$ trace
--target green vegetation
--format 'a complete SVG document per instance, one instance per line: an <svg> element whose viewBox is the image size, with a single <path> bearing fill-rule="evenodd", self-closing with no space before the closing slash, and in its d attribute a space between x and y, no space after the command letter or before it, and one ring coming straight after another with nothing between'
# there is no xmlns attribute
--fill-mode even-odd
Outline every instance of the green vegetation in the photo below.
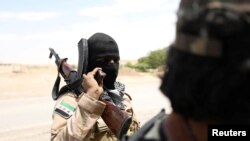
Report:
<svg viewBox="0 0 250 141"><path fill-rule="evenodd" d="M166 60L167 56L167 48L165 47L166 48L159 49L152 51L146 56L139 58L137 63L136 64L132 64L131 62L126 63L125 66L131 68L144 72L148 72L151 69L156 69L160 67L165 65Z"/></svg>

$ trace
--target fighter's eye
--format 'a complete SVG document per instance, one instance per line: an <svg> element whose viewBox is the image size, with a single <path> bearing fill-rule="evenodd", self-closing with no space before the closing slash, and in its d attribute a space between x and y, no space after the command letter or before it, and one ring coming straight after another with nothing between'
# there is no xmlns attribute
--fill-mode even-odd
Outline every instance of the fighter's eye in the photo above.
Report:
<svg viewBox="0 0 250 141"><path fill-rule="evenodd" d="M100 61L108 63L114 62L112 63L119 63L119 58L109 57L105 57L103 58L97 58L96 61Z"/></svg>
<svg viewBox="0 0 250 141"><path fill-rule="evenodd" d="M115 63L119 63L119 59L117 58L115 59L114 60Z"/></svg>

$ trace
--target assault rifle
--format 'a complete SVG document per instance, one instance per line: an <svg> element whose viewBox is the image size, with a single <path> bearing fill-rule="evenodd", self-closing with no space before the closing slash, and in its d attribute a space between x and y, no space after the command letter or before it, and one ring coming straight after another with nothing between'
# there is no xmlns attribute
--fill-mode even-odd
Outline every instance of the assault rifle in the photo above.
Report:
<svg viewBox="0 0 250 141"><path fill-rule="evenodd" d="M81 39L78 44L79 57L78 62L78 71L74 70L72 66L70 66L67 62L67 58L65 58L61 59L57 53L55 52L53 48L49 48L50 52L49 58L55 57L55 63L57 66L58 71L58 75L53 88L52 93L52 97L55 101L59 96L68 91L72 91L73 92L79 96L81 93L85 92L84 88L82 86L82 82L83 78L82 75L83 73L87 73L87 68L86 70L88 59L88 48L86 39ZM105 103L106 107L103 112L101 117L107 125L112 132L120 139L126 134L132 121L132 117L127 113L126 112L121 110L116 106L115 105L100 98L99 100ZM105 72L104 74L101 70L96 74L95 79L96 79L98 83L104 76L105 78ZM63 86L59 92L60 77L59 73L63 77L67 85Z"/></svg>

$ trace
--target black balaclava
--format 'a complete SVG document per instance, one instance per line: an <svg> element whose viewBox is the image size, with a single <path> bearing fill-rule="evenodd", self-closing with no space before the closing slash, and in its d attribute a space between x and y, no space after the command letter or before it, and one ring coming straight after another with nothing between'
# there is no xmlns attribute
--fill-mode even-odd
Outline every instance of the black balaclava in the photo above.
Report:
<svg viewBox="0 0 250 141"><path fill-rule="evenodd" d="M250 17L249 9L242 7L249 7L250 0L182 0L178 12L178 18L176 28L176 39L169 49L167 63L168 70L165 74L160 88L165 95L169 98L174 112L178 113L187 118L192 118L196 120L209 121L213 121L232 124L250 124L250 95L249 97L250 89L249 85L250 83L250 27L249 17Z"/></svg>
<svg viewBox="0 0 250 141"><path fill-rule="evenodd" d="M110 63L104 60L99 61L98 58L114 58L119 59L119 51L118 46L116 42L113 38L106 34L102 33L95 33L95 34L91 36L88 40L89 53L88 72L93 70L93 69L97 67L101 67L103 72L107 73L106 74L106 77L105 77L103 82L105 87L109 89L114 89L114 83L116 80L118 73L119 67L119 63L115 62L114 63Z"/></svg>

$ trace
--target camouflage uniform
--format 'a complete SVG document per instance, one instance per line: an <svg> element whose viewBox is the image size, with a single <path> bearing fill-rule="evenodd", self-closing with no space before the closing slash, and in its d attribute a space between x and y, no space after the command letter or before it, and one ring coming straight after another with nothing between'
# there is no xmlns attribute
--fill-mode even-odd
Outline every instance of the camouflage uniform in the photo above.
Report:
<svg viewBox="0 0 250 141"><path fill-rule="evenodd" d="M120 59L118 46L115 40L110 36L104 33L94 33L88 40L88 63L86 75L84 73L83 77L88 77L88 79L84 78L82 85L86 90L86 94L83 94L78 97L73 93L67 93L58 98L56 105L54 109L53 118L53 123L51 129L51 141L111 141L118 140L104 122L101 117L105 108L106 104L101 101L97 100L98 99L104 100L113 104L117 106L119 109L124 111L131 115L132 115L132 122L128 131L126 135L130 135L136 131L139 127L139 123L134 114L131 103L131 99L129 95L125 93L125 85L116 81L118 75L119 67L119 61ZM95 69L100 68L106 75L103 79L103 84L97 84L96 79L93 75ZM98 88L93 91L89 92L90 87ZM101 87L105 90L103 92L98 91L99 87Z"/></svg>
<svg viewBox="0 0 250 141"><path fill-rule="evenodd" d="M89 96L83 94L77 99L73 93L67 93L60 97L56 102L55 108L53 115L53 123L51 129L51 141L65 141L63 140L72 141L116 141L117 139L113 133L109 129L102 119L100 117L105 107L105 103L97 100ZM133 111L130 96L126 94L123 102L125 106L125 111L132 115L133 119L128 132L127 131L127 135L130 135L136 131L139 127L139 123L136 118ZM58 110L62 110L59 113Z"/></svg>

